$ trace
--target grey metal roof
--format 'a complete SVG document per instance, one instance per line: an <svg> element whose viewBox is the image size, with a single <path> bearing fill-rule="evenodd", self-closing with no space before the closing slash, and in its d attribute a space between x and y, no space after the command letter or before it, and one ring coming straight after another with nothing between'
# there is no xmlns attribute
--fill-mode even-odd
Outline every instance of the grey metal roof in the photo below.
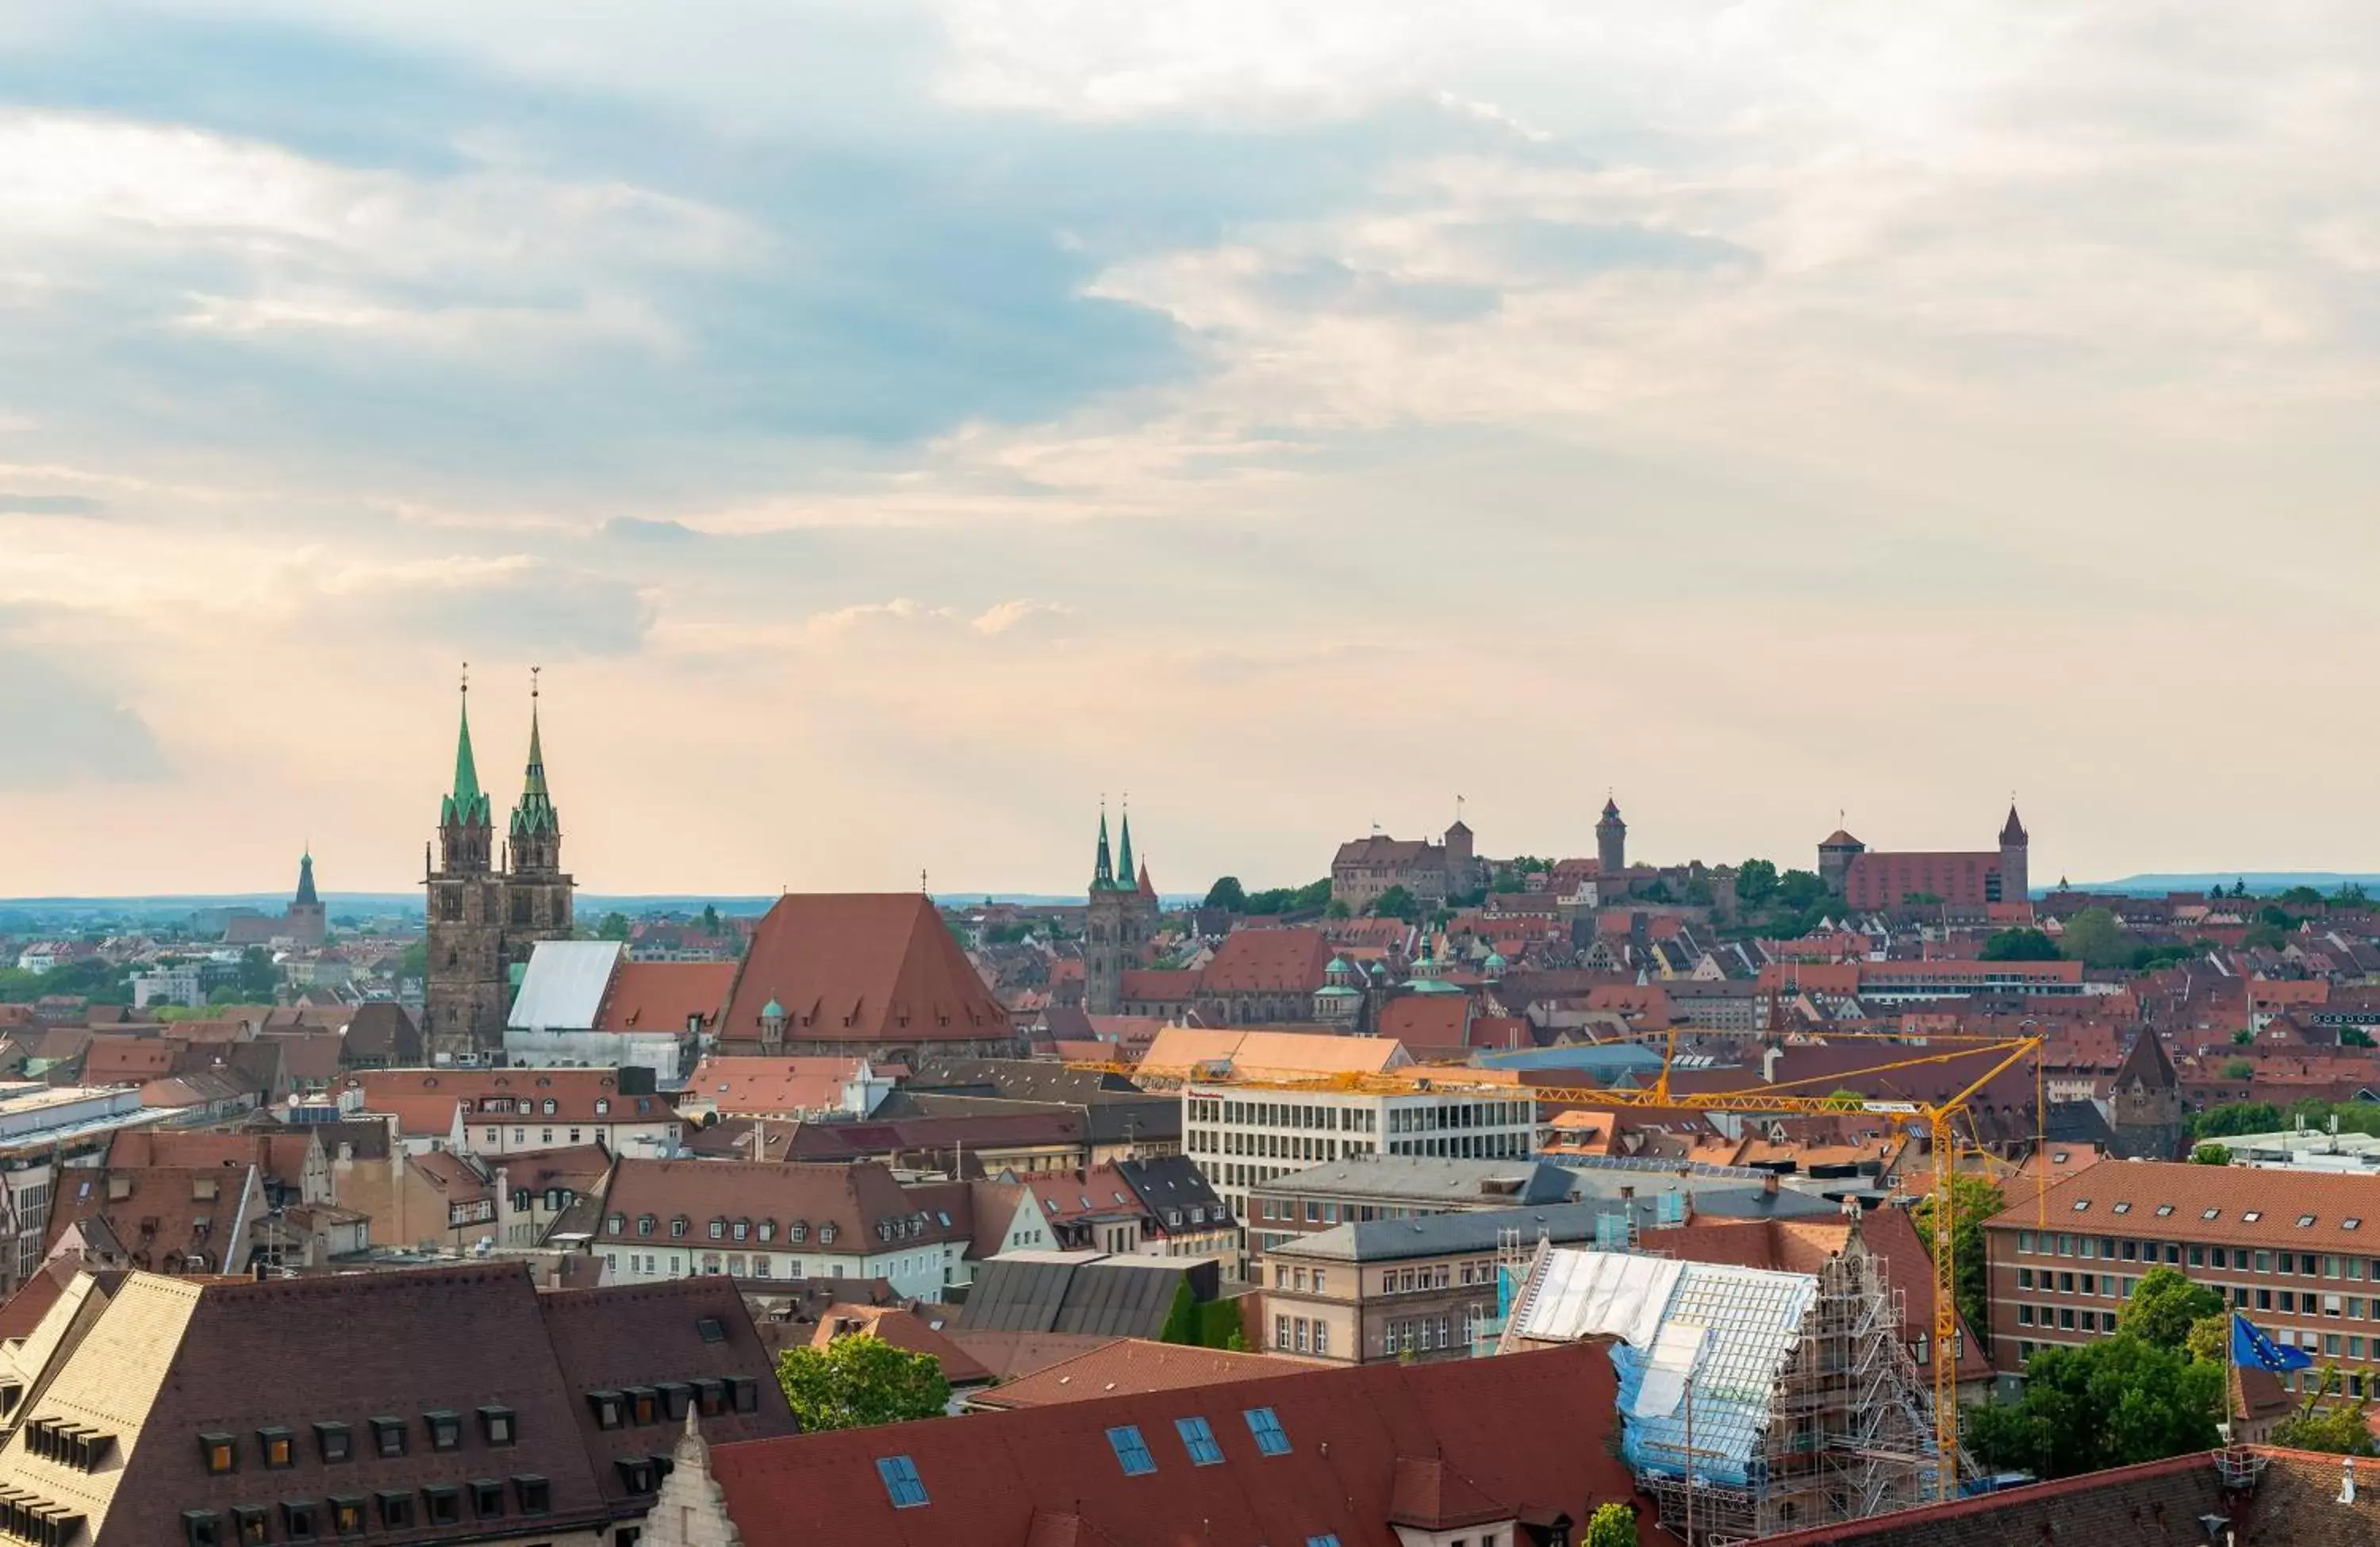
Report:
<svg viewBox="0 0 2380 1547"><path fill-rule="evenodd" d="M1519 1159L1489 1160L1366 1153L1290 1173L1253 1189L1259 1194L1380 1198L1426 1203L1476 1204L1487 1207L1557 1203L1574 1194L1573 1174L1548 1163ZM1489 1188L1490 1182L1513 1184L1510 1188Z"/></svg>
<svg viewBox="0 0 2380 1547"><path fill-rule="evenodd" d="M1338 1261L1368 1262L1496 1250L1505 1230L1516 1230L1524 1245L1544 1238L1560 1244L1595 1240L1600 1218L1633 1212L1638 1230L1656 1226L1657 1205L1648 1198L1627 1200L1597 1200L1531 1209L1509 1209L1431 1215L1419 1218L1344 1224L1288 1241L1269 1249L1267 1257L1316 1258Z"/></svg>
<svg viewBox="0 0 2380 1547"><path fill-rule="evenodd" d="M1161 1334L1180 1286L1198 1264L1195 1260L1103 1256L1082 1253L1009 1253L981 1262L959 1317L959 1326L969 1331L1050 1332L1154 1339Z"/></svg>
<svg viewBox="0 0 2380 1547"><path fill-rule="evenodd" d="M1577 1180L1576 1198L1616 1200L1623 1188L1632 1188L1639 1200L1662 1192L1683 1191L1691 1198L1692 1212L1705 1217L1727 1219L1803 1218L1830 1217L1840 1213L1838 1205L1783 1187L1770 1194L1760 1185L1727 1182L1713 1186L1704 1177L1651 1171L1595 1170L1567 1172Z"/></svg>

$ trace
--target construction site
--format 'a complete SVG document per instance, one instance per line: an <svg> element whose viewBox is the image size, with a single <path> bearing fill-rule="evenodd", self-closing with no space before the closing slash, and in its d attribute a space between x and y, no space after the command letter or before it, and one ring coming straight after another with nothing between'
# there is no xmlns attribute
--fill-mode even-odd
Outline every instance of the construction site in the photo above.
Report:
<svg viewBox="0 0 2380 1547"><path fill-rule="evenodd" d="M1864 1246L1854 1213L1841 1247L1801 1272L1679 1260L1638 1251L1624 1238L1590 1249L1509 1245L1499 1353L1608 1336L1620 1383L1623 1459L1659 1508L1663 1525L1693 1544L1718 1547L1791 1530L1853 1520L1928 1502L1942 1468L1930 1382L1899 1335L1903 1308L1880 1259Z"/></svg>

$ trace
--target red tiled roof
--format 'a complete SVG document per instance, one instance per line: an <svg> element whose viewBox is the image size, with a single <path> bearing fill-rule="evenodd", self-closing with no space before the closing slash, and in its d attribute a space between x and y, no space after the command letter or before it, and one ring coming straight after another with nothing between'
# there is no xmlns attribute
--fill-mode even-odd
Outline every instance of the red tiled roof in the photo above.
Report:
<svg viewBox="0 0 2380 1547"><path fill-rule="evenodd" d="M1320 1368L1306 1362L1275 1357L1122 1338L1055 1362L971 1399L972 1407L1003 1410L1086 1401L1113 1395L1184 1390L1293 1375Z"/></svg>
<svg viewBox="0 0 2380 1547"><path fill-rule="evenodd" d="M968 1222L954 1212L948 1227L882 1165L873 1162L840 1164L625 1159L617 1164L606 1194L598 1241L616 1245L672 1245L683 1249L771 1249L799 1255L824 1252L866 1256L884 1250L888 1238L926 1244L972 1238ZM711 1221L749 1221L753 1232L740 1244L729 1232L714 1242L707 1228ZM671 1237L668 1222L682 1215L690 1223L686 1236ZM652 1236L638 1235L638 1221L647 1214L658 1221ZM774 1224L773 1240L761 1240L757 1228L763 1221ZM803 1239L791 1236L795 1224L803 1226ZM823 1238L830 1226L836 1239Z"/></svg>
<svg viewBox="0 0 2380 1547"><path fill-rule="evenodd" d="M624 960L616 967L597 1014L594 1029L606 1032L655 1031L684 1032L693 1017L708 1027L727 999L735 979L735 962L645 962Z"/></svg>
<svg viewBox="0 0 2380 1547"><path fill-rule="evenodd" d="M935 1421L719 1446L710 1453L713 1474L747 1547L803 1547L820 1541L954 1541L1021 1544L1033 1539L1037 1515L1067 1515L1113 1547L1178 1547L1190 1535L1208 1547L1249 1547L1334 1534L1345 1547L1398 1547L1390 1518L1402 1460L1432 1460L1510 1515L1564 1516L1578 1531L1598 1503L1634 1498L1632 1480L1607 1443L1615 1426L1616 1381L1606 1347L1585 1343L1502 1358L1402 1366L1387 1363ZM896 1455L910 1460L926 1501L896 1512L875 1462ZM1148 1475L1125 1476L1106 1431L1135 1425L1157 1465ZM1175 1424L1204 1418L1222 1461L1194 1468ZM1288 1443L1282 1455L1259 1452L1246 1413L1267 1408Z"/></svg>
<svg viewBox="0 0 2380 1547"><path fill-rule="evenodd" d="M823 1349L840 1336L868 1335L913 1353L923 1353L934 1358L946 1379L955 1385L978 1384L991 1381L992 1371L926 1319L926 1315L895 1306L874 1306L837 1303L822 1312L811 1338L811 1346Z"/></svg>
<svg viewBox="0 0 2380 1547"><path fill-rule="evenodd" d="M1411 1045L1463 1046L1475 1005L1470 995L1463 993L1402 994L1388 1002L1381 1010L1376 1033L1380 1037L1398 1040Z"/></svg>
<svg viewBox="0 0 2380 1547"><path fill-rule="evenodd" d="M2155 1235L2193 1241L2368 1255L2380 1226L2380 1175L2299 1171L2277 1173L2252 1167L2204 1165L2182 1162L2108 1161L2053 1181L2043 1197L2022 1196L1984 1224L1988 1229L2034 1229L2045 1212L2051 1232Z"/></svg>
<svg viewBox="0 0 2380 1547"><path fill-rule="evenodd" d="M1310 928L1236 930L1225 938L1213 958L1200 972L1199 992L1209 993L1245 992L1312 993L1322 985L1330 953L1321 931Z"/></svg>
<svg viewBox="0 0 2380 1547"><path fill-rule="evenodd" d="M710 1056L704 1057L688 1080L683 1099L710 1103L725 1115L783 1115L839 1111L846 1085L853 1079L864 1061L850 1056Z"/></svg>
<svg viewBox="0 0 2380 1547"><path fill-rule="evenodd" d="M1130 968L1120 973L1122 999L1135 1003L1172 1003L1187 1001L1195 995L1199 984L1199 972L1189 969Z"/></svg>
<svg viewBox="0 0 2380 1547"><path fill-rule="evenodd" d="M455 1101L470 1102L470 1122L491 1119L516 1122L532 1116L561 1122L587 1124L628 1124L669 1121L675 1111L665 1096L621 1094L616 1071L606 1068L369 1069L347 1076L336 1088L360 1090L366 1112L397 1114L407 1135L442 1135L450 1129ZM554 1103L553 1112L544 1110L548 1100Z"/></svg>
<svg viewBox="0 0 2380 1547"><path fill-rule="evenodd" d="M722 1041L752 1042L761 1036L761 1010L773 998L786 1013L785 1038L800 1041L836 1041L863 1044L978 1041L1008 1037L1010 1017L951 935L929 896L905 894L803 894L783 895L758 925L718 1031Z"/></svg>

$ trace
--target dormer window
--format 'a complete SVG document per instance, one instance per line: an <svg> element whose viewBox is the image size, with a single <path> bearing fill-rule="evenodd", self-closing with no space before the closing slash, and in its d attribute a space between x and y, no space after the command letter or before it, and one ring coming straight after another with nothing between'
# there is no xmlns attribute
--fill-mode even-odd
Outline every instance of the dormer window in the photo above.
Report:
<svg viewBox="0 0 2380 1547"><path fill-rule="evenodd" d="M597 1116L608 1115L610 1109L610 1101L606 1098L598 1098L594 1104L594 1112Z"/></svg>
<svg viewBox="0 0 2380 1547"><path fill-rule="evenodd" d="M392 1417L377 1417L368 1420L373 1435L376 1454L384 1458L402 1456L407 1453L407 1425L402 1419Z"/></svg>
<svg viewBox="0 0 2380 1547"><path fill-rule="evenodd" d="M423 1415L432 1451L450 1452L459 1449L461 1442L461 1425L459 1413L452 1410L432 1410Z"/></svg>
<svg viewBox="0 0 2380 1547"><path fill-rule="evenodd" d="M226 1432L205 1432L199 1435L203 1464L208 1474L212 1476L228 1475L237 1470L237 1449L235 1436Z"/></svg>
<svg viewBox="0 0 2380 1547"><path fill-rule="evenodd" d="M352 1438L348 1424L334 1421L321 1421L314 1424L320 1456L325 1463L342 1463L352 1459Z"/></svg>
<svg viewBox="0 0 2380 1547"><path fill-rule="evenodd" d="M589 1394L589 1403L599 1428L605 1431L620 1428L623 1422L623 1399L620 1393L613 1391L596 1391Z"/></svg>
<svg viewBox="0 0 2380 1547"><path fill-rule="evenodd" d="M261 1457L267 1469L284 1469L294 1466L294 1438L291 1431L284 1427L265 1427L257 1431Z"/></svg>
<svg viewBox="0 0 2380 1547"><path fill-rule="evenodd" d="M508 1407L498 1406L485 1406L478 1409L485 1443L492 1446L509 1446L515 1443L516 1430L515 1413Z"/></svg>

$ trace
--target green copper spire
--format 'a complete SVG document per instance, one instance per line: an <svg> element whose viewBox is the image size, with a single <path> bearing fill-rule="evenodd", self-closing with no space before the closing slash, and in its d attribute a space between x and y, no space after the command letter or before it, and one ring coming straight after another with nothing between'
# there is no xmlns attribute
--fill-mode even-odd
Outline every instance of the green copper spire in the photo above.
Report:
<svg viewBox="0 0 2380 1547"><path fill-rule="evenodd" d="M511 830L515 834L552 833L557 830L558 821L549 795L542 757L537 702L539 692L534 681L538 668L533 668L532 730L522 798L511 815Z"/></svg>
<svg viewBox="0 0 2380 1547"><path fill-rule="evenodd" d="M1130 887L1136 873L1134 858L1127 806L1122 816L1120 852L1117 864L1117 874L1120 886Z"/></svg>
<svg viewBox="0 0 2380 1547"><path fill-rule="evenodd" d="M1103 808L1099 822L1094 876L1091 883L1091 890L1095 892L1111 890L1116 886L1115 874L1111 860L1108 825Z"/></svg>
<svg viewBox="0 0 2380 1547"><path fill-rule="evenodd" d="M491 821L489 801L479 785L468 716L468 675L461 689L463 697L453 792L442 802L442 825L468 824Z"/></svg>
<svg viewBox="0 0 2380 1547"><path fill-rule="evenodd" d="M313 872L310 841L301 858L301 866L295 901L302 905L313 905L319 901Z"/></svg>

